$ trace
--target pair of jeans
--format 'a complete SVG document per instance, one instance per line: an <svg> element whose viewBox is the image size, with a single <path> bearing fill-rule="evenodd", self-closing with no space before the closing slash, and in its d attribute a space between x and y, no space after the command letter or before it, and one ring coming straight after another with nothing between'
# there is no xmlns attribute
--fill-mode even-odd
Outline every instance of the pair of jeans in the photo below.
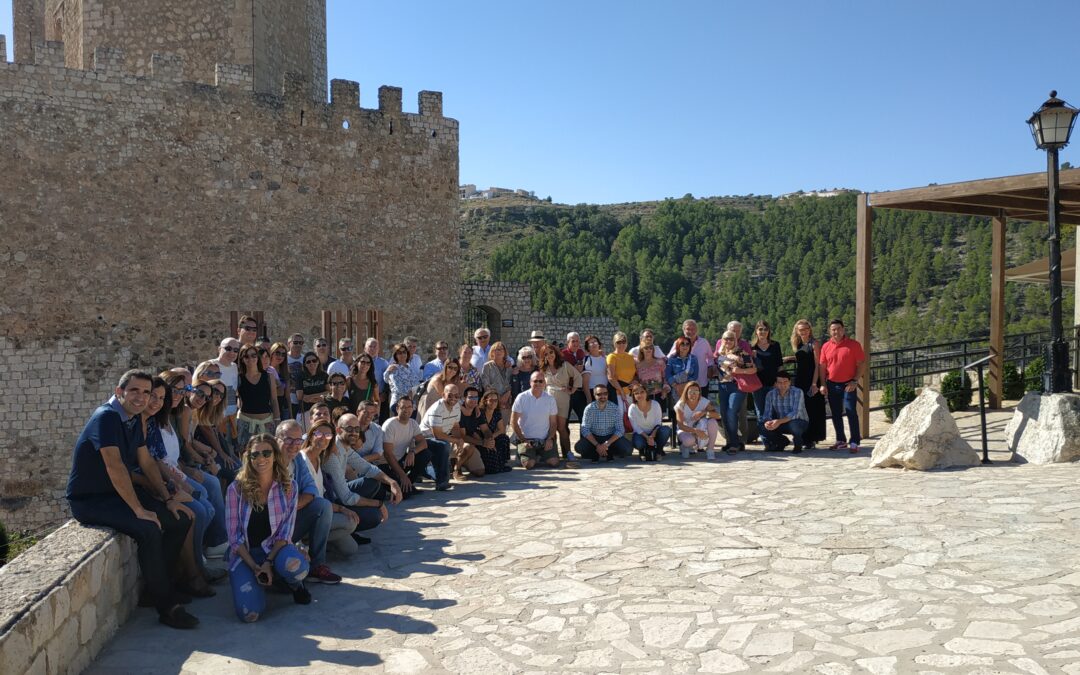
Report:
<svg viewBox="0 0 1080 675"><path fill-rule="evenodd" d="M616 437L612 434L603 435L597 434L593 434L594 438L601 443L610 439L614 439L608 449L608 457L626 457L632 454L633 448L623 435ZM588 440L589 439L582 436L575 445L575 449L579 456L585 459L598 459L599 455L597 450L597 446Z"/></svg>
<svg viewBox="0 0 1080 675"><path fill-rule="evenodd" d="M138 559L147 597L161 614L165 614L176 604L173 598L171 581L168 570L170 565L179 558L192 521L186 514L181 513L175 518L162 501L152 498L137 487L136 494L143 507L157 515L161 525L138 518L124 500L117 494L80 499L70 499L69 503L73 517L82 524L105 526L132 537L136 541Z"/></svg>
<svg viewBox="0 0 1080 675"><path fill-rule="evenodd" d="M383 502L388 501L391 496L389 488L379 480L372 478L358 478L348 482L350 491L366 499L373 499ZM383 522L379 507L373 506L346 506L359 517L359 522L355 528L357 532L373 529Z"/></svg>
<svg viewBox="0 0 1080 675"><path fill-rule="evenodd" d="M827 379L828 400L835 434L838 443L846 442L842 417L846 416L850 430L850 441L858 445L861 440L857 410L858 396L858 389L849 392L845 390L849 382L835 382Z"/></svg>
<svg viewBox="0 0 1080 675"><path fill-rule="evenodd" d="M744 443L739 431L739 413L743 408L747 394L739 390L737 384L734 380L729 382L720 382L719 387L719 394L717 400L717 404L723 423L726 446L743 447Z"/></svg>
<svg viewBox="0 0 1080 675"><path fill-rule="evenodd" d="M194 516L193 527L193 546L195 550L195 561L200 570L204 570L204 562L203 549L206 531L215 514L214 508L207 498L198 482L189 477L185 480L192 491L192 500L183 504L191 510Z"/></svg>
<svg viewBox="0 0 1080 675"><path fill-rule="evenodd" d="M765 430L763 425L765 418L765 403L768 393L775 388L771 386L763 386L751 394L753 401L756 414L758 434L761 438L765 438Z"/></svg>
<svg viewBox="0 0 1080 675"><path fill-rule="evenodd" d="M762 434L767 446L779 448L785 441L784 434L792 436L794 448L801 449L803 445L803 436L808 426L808 422L800 419L792 419L771 431L763 428Z"/></svg>
<svg viewBox="0 0 1080 675"><path fill-rule="evenodd" d="M252 436L263 434L274 435L275 429L273 414L268 414L256 417L252 417L241 414L237 418L237 423L236 454L239 456Z"/></svg>
<svg viewBox="0 0 1080 675"><path fill-rule="evenodd" d="M249 623L257 620L265 608L266 600L264 587L258 582L255 573L237 554L229 571L230 582L235 612L240 620ZM281 580L293 590L300 588L309 570L308 562L295 546L289 543L279 549L272 564L274 577ZM260 565L268 558L260 545L249 548L249 553L256 563Z"/></svg>
<svg viewBox="0 0 1080 675"><path fill-rule="evenodd" d="M225 519L225 507L221 484L220 480L215 476L207 472L200 470L200 478L193 481L204 494L206 499L213 507L214 513L209 525L206 529L203 544L207 546L217 546L227 541L227 533Z"/></svg>
<svg viewBox="0 0 1080 675"><path fill-rule="evenodd" d="M432 438L428 438L426 442L429 453L430 460L435 472L437 485L444 485L449 483L450 479L450 455L451 447L448 442ZM420 463L421 453L416 455L416 461L413 467L419 466L422 474L424 466Z"/></svg>
<svg viewBox="0 0 1080 675"><path fill-rule="evenodd" d="M672 429L661 424L654 428L655 433L653 450L663 452L666 445L670 440L672 433ZM646 435L635 432L632 437L632 443L634 448L638 450L640 455L644 458L647 446Z"/></svg>
<svg viewBox="0 0 1080 675"><path fill-rule="evenodd" d="M320 497L315 497L307 505L297 511L293 532L293 542L297 543L305 538L309 538L309 551L311 558L311 563L314 567L326 563L326 549L330 532L333 512L331 504L327 499Z"/></svg>

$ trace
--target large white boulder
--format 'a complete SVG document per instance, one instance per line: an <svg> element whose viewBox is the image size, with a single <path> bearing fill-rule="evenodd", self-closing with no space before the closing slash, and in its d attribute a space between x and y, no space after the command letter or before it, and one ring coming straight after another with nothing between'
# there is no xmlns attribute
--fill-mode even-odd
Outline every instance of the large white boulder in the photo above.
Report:
<svg viewBox="0 0 1080 675"><path fill-rule="evenodd" d="M1069 462L1080 459L1080 394L1051 394L1027 393L1017 406L1005 430L1008 447L1014 454L1014 461L1042 464Z"/></svg>
<svg viewBox="0 0 1080 675"><path fill-rule="evenodd" d="M946 399L937 391L927 387L916 399L903 408L891 428L874 447L871 458L871 467L895 467L919 470L960 466L972 466L980 463L980 456L961 436L956 423L948 409Z"/></svg>

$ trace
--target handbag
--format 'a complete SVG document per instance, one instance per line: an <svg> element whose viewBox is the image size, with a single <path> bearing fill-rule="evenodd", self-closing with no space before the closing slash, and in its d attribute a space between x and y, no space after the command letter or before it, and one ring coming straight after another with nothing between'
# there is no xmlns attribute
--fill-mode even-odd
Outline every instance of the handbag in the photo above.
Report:
<svg viewBox="0 0 1080 675"><path fill-rule="evenodd" d="M762 388L762 384L756 373L750 374L733 374L732 376L736 383L739 391L745 393L752 393Z"/></svg>

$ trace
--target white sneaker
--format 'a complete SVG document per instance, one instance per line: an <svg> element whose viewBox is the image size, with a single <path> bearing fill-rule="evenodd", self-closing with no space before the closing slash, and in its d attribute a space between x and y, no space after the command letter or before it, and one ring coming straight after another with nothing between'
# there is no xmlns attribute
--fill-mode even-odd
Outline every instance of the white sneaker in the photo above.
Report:
<svg viewBox="0 0 1080 675"><path fill-rule="evenodd" d="M208 559L223 558L229 547L228 542L225 542L219 545L205 548L205 554Z"/></svg>
<svg viewBox="0 0 1080 675"><path fill-rule="evenodd" d="M566 461L570 462L573 461L578 461L578 459L573 452L574 451L568 451L566 457Z"/></svg>

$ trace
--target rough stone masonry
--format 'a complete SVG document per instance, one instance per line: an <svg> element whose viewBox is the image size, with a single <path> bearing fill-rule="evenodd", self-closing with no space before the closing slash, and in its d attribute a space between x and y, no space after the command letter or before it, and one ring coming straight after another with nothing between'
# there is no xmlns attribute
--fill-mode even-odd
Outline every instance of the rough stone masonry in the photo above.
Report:
<svg viewBox="0 0 1080 675"><path fill-rule="evenodd" d="M67 517L63 494L74 437L91 410L105 399L126 368L189 365L216 355L216 344L228 330L230 311L262 310L271 336L282 340L291 330L317 335L321 310L382 309L385 337L453 335L460 331L457 249L458 122L443 116L441 93L419 92L419 113L403 113L401 89L380 87L377 109L361 109L358 84L334 79L326 102L326 0L279 0L165 3L143 0L14 0L16 64L0 62L0 450L0 518L13 528L40 526Z"/></svg>

